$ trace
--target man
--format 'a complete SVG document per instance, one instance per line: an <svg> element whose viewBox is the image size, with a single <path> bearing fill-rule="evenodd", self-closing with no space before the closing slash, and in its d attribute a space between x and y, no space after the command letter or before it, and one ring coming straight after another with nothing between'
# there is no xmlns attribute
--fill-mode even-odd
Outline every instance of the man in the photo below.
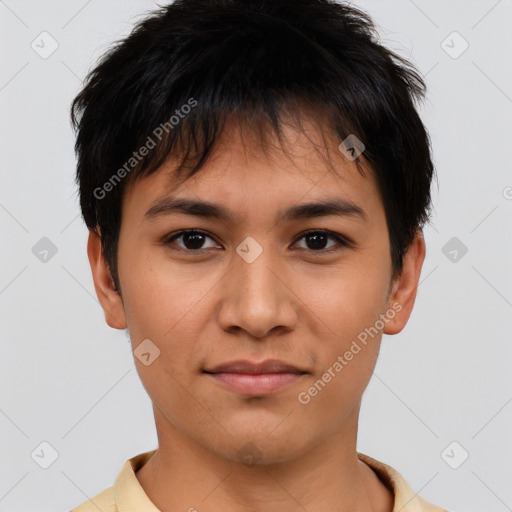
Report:
<svg viewBox="0 0 512 512"><path fill-rule="evenodd" d="M434 174L428 135L413 104L425 95L425 85L411 64L378 44L371 18L355 7L326 0L178 0L143 19L128 37L109 51L93 71L72 106L72 119L77 130L78 180L83 217L89 229L88 252L95 288L109 327L129 330L137 371L153 404L159 447L126 461L114 485L74 511L222 511L443 512L415 494L397 470L355 450L361 400L377 360L382 334L396 334L405 327L412 310L426 249L421 230L430 212L430 185Z"/></svg>

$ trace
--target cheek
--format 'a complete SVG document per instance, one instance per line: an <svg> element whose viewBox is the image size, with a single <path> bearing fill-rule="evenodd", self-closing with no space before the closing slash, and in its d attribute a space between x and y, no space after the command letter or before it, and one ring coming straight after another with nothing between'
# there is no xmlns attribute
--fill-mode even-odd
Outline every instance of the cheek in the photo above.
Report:
<svg viewBox="0 0 512 512"><path fill-rule="evenodd" d="M212 276L206 278L184 271L161 256L150 258L142 255L125 260L124 266L120 266L120 277L122 284L124 307L130 332L143 337L154 338L166 343L187 327L186 332L190 332L200 320L199 312L201 308L201 302L214 283Z"/></svg>
<svg viewBox="0 0 512 512"><path fill-rule="evenodd" d="M382 333L382 325L381 314L385 313L387 292L390 276L386 258L373 258L373 254L364 254L351 265L341 266L319 279L303 281L303 294L309 289L308 298L305 302L313 325L308 328L315 331L316 345L313 349L320 358L322 371L314 377L329 381L326 387L329 391L323 392L325 400L332 393L331 400L352 400L362 393L372 374L378 355Z"/></svg>
<svg viewBox="0 0 512 512"><path fill-rule="evenodd" d="M205 352L199 347L204 337L205 325L211 313L208 309L209 302L204 298L219 279L214 276L200 275L182 271L160 255L151 259L142 255L125 260L120 270L126 318L131 337L137 370L144 386L150 396L158 402L158 396L163 393L176 400L175 407L180 402L183 389L178 383L189 384L194 375L194 368L200 368L202 361L201 356ZM139 344L148 338L157 348L158 357L147 367L137 356Z"/></svg>
<svg viewBox="0 0 512 512"><path fill-rule="evenodd" d="M381 338L381 329L374 330L382 310L382 306L386 288L376 285L369 275L370 286L348 277L324 288L323 293L317 296L315 306L311 308L315 310L318 328L316 335L316 345L312 350L319 360L318 371L309 381L309 388L302 389L303 394L301 403L311 402L306 406L322 415L326 424L330 424L332 428L338 428L358 403L369 382L378 357Z"/></svg>
<svg viewBox="0 0 512 512"><path fill-rule="evenodd" d="M384 312L389 276L387 271L375 264L371 265L361 262L361 264L342 266L327 273L307 279L301 278L301 294L313 320L319 328L318 334L319 339L337 340L335 344L338 348L355 337L366 328L374 325L380 314Z"/></svg>

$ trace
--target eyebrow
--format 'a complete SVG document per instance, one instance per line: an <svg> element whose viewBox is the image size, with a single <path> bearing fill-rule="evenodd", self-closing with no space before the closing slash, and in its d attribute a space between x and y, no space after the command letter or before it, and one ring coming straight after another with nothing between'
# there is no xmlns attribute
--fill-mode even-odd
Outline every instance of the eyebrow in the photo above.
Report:
<svg viewBox="0 0 512 512"><path fill-rule="evenodd" d="M233 222L235 216L233 212L221 205L206 201L201 201L183 198L176 198L168 197L154 203L144 215L144 219L149 221L157 218L177 213L219 220L225 222ZM338 216L359 218L367 222L368 218L364 210L354 203L346 199L337 197L329 199L295 205L286 210L278 212L275 222L288 222L296 220L334 215Z"/></svg>

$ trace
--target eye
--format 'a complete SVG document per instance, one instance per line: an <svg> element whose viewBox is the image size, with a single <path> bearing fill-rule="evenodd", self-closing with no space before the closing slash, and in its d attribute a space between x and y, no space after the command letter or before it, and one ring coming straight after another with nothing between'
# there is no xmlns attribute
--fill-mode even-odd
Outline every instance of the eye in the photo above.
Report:
<svg viewBox="0 0 512 512"><path fill-rule="evenodd" d="M204 247L204 243L206 239L214 240L205 232L200 230L184 230L165 238L163 241L164 245L171 245L175 240L182 239L183 246L178 244L178 249L191 252L197 251L201 251L210 247Z"/></svg>
<svg viewBox="0 0 512 512"><path fill-rule="evenodd" d="M302 234L293 245L295 245L301 240L305 239L306 247L300 247L300 249L304 249L311 252L322 253L329 253L337 251L344 247L353 247L354 244L346 238L336 233L326 230L312 230ZM216 247L215 243L209 246L204 246L207 239L214 241L212 237L202 230L194 229L192 230L184 230L167 236L162 242L166 246L176 245L178 250L180 250L192 253L197 252ZM328 245L329 238L335 242L329 247ZM181 239L181 244L175 243Z"/></svg>
<svg viewBox="0 0 512 512"><path fill-rule="evenodd" d="M328 253L336 251L340 249L340 247L352 247L354 244L344 237L330 231L324 230L313 230L302 234L302 235L298 240L304 239L306 242L306 247L301 247L314 252L319 252ZM327 245L329 239L334 240L335 243L329 247Z"/></svg>

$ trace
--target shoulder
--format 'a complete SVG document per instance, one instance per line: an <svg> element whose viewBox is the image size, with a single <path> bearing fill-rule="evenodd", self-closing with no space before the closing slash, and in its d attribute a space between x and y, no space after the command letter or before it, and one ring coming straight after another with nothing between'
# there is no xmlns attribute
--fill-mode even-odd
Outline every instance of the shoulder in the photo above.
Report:
<svg viewBox="0 0 512 512"><path fill-rule="evenodd" d="M152 505L136 477L135 472L142 467L147 460L157 451L152 450L137 455L125 461L120 472L117 477L113 486L106 489L94 497L88 500L69 512L118 512L121 507L118 503L129 503L132 509L135 504L139 510L147 512L154 510L158 512L156 508Z"/></svg>
<svg viewBox="0 0 512 512"><path fill-rule="evenodd" d="M111 488L106 489L91 499L83 503L77 507L72 509L70 512L98 512L99 509L103 512L118 512L114 492L114 487L109 487Z"/></svg>
<svg viewBox="0 0 512 512"><path fill-rule="evenodd" d="M408 483L398 471L389 465L382 462L367 455L358 452L358 458L371 467L382 481L391 489L394 495L394 503L393 512L397 511L406 512L450 512L445 509L437 506L427 501L411 488Z"/></svg>

